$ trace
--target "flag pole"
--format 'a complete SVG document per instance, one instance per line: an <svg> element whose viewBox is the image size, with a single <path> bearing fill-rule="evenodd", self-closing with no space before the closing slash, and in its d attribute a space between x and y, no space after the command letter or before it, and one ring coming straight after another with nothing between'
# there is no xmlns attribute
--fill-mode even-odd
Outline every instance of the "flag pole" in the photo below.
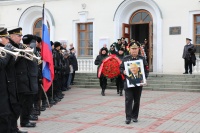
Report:
<svg viewBox="0 0 200 133"><path fill-rule="evenodd" d="M47 103L49 108L50 108L49 100L46 93L42 84L41 83L41 87L43 91L46 98Z"/></svg>

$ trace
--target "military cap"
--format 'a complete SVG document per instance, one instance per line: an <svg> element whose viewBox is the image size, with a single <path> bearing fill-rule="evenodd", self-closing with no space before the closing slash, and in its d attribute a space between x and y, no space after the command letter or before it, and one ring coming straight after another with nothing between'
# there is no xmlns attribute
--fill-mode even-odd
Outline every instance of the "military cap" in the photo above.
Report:
<svg viewBox="0 0 200 133"><path fill-rule="evenodd" d="M121 41L121 39L116 39L119 41Z"/></svg>
<svg viewBox="0 0 200 133"><path fill-rule="evenodd" d="M193 41L189 38L186 38L186 40Z"/></svg>
<svg viewBox="0 0 200 133"><path fill-rule="evenodd" d="M15 28L8 31L8 33L11 34L9 35L14 34L22 36L22 28L20 27L16 28Z"/></svg>
<svg viewBox="0 0 200 133"><path fill-rule="evenodd" d="M0 30L0 37L8 37L9 36L7 30L7 28L3 28L1 29Z"/></svg>
<svg viewBox="0 0 200 133"><path fill-rule="evenodd" d="M131 43L130 46L130 48L135 49L135 48L139 48L137 44L138 43L133 42L135 43Z"/></svg>
<svg viewBox="0 0 200 133"><path fill-rule="evenodd" d="M59 42L54 42L54 46L55 48L61 46L61 43Z"/></svg>
<svg viewBox="0 0 200 133"><path fill-rule="evenodd" d="M123 38L122 36L121 40L125 40L124 36Z"/></svg>
<svg viewBox="0 0 200 133"><path fill-rule="evenodd" d="M110 48L115 48L115 44L112 44L111 43Z"/></svg>
<svg viewBox="0 0 200 133"><path fill-rule="evenodd" d="M131 39L130 42L135 42L135 40L133 39Z"/></svg>

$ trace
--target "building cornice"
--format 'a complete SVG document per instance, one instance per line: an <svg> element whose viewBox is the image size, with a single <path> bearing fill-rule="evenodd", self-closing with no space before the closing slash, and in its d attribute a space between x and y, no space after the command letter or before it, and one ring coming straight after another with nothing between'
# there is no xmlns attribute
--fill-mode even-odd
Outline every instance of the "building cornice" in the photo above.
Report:
<svg viewBox="0 0 200 133"><path fill-rule="evenodd" d="M3 0L5 1L0 1L0 6L14 5L27 4L33 3L37 3L44 2L44 0ZM52 1L59 1L57 0L45 0L45 2Z"/></svg>

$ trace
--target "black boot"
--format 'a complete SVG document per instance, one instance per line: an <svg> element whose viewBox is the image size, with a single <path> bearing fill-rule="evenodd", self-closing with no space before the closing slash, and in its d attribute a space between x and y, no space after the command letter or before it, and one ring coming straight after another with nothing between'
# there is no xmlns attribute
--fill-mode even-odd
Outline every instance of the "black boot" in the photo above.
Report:
<svg viewBox="0 0 200 133"><path fill-rule="evenodd" d="M105 89L102 89L101 95L104 96L105 96Z"/></svg>
<svg viewBox="0 0 200 133"><path fill-rule="evenodd" d="M123 96L122 90L120 90L120 96Z"/></svg>

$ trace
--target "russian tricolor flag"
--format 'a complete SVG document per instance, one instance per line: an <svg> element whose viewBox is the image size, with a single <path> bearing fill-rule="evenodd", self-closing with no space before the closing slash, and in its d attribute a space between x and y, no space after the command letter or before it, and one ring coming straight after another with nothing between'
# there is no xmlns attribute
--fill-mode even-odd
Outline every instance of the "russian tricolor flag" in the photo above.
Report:
<svg viewBox="0 0 200 133"><path fill-rule="evenodd" d="M43 85L45 92L49 89L53 81L54 77L54 66L53 61L52 50L50 42L50 38L48 29L47 24L47 22L45 14L45 8L43 4L43 18L42 35L42 47L41 54L43 61L42 71L43 79Z"/></svg>

